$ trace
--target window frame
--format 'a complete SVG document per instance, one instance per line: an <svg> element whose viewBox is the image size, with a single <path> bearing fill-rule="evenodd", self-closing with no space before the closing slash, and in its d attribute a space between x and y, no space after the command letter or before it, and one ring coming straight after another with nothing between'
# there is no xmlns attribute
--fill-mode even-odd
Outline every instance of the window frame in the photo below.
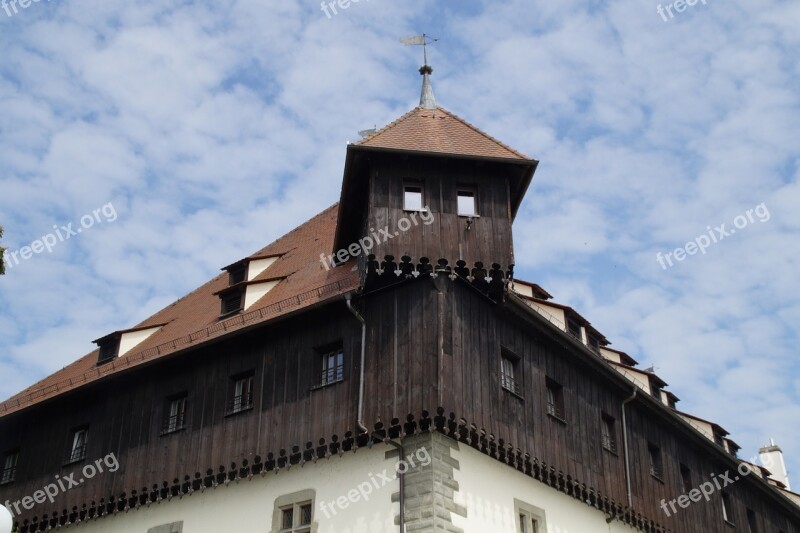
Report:
<svg viewBox="0 0 800 533"><path fill-rule="evenodd" d="M732 508L730 494L726 491L722 490L724 491L720 491L720 499L722 511L723 518L726 523L733 526L736 524L731 520L732 516Z"/></svg>
<svg viewBox="0 0 800 533"><path fill-rule="evenodd" d="M318 389L334 385L345 381L345 356L343 343L341 341L316 350L317 356L316 369L317 367L317 383L311 388ZM329 365L332 355L336 363L333 369L333 374Z"/></svg>
<svg viewBox="0 0 800 533"><path fill-rule="evenodd" d="M648 453L648 460L649 472L652 477L662 483L663 483L664 470L663 465L663 458L661 448L657 445L648 441L647 445Z"/></svg>
<svg viewBox="0 0 800 533"><path fill-rule="evenodd" d="M567 317L566 320L566 332L572 337L578 341L583 342L581 328L581 326L579 322L571 318ZM572 325L577 329L577 331L573 331Z"/></svg>
<svg viewBox="0 0 800 533"><path fill-rule="evenodd" d="M316 494L314 489L307 489L281 496L275 499L273 506L272 531L279 533L317 533L319 525L315 520L315 499ZM295 524L300 515L299 511L305 506L310 506L310 524ZM290 509L293 511L293 526L290 528L283 528L283 522L284 512Z"/></svg>
<svg viewBox="0 0 800 533"><path fill-rule="evenodd" d="M0 485L7 485L16 481L16 474L19 462L20 448L16 448L10 450L3 454L2 470L0 468ZM10 467L8 463L12 463Z"/></svg>
<svg viewBox="0 0 800 533"><path fill-rule="evenodd" d="M478 195L477 191L474 187L464 186L458 186L456 193L456 212L458 217L464 217L479 218L480 216L478 205ZM460 199L463 197L467 197L468 196L472 198L472 213L466 213L461 211L461 206Z"/></svg>
<svg viewBox="0 0 800 533"><path fill-rule="evenodd" d="M515 529L516 533L547 533L548 529L546 519L546 515L545 510L514 498ZM524 523L533 523L535 527L525 529Z"/></svg>
<svg viewBox="0 0 800 533"><path fill-rule="evenodd" d="M519 379L521 358L515 353L505 347L501 347L500 354L500 384L502 389L521 399L522 399L522 379ZM510 367L510 377L508 374L506 367Z"/></svg>
<svg viewBox="0 0 800 533"><path fill-rule="evenodd" d="M255 385L254 381L255 375L255 370L244 372L231 376L230 380L225 412L226 416L230 416L249 411L254 409ZM242 384L241 388L241 392L238 392L240 382Z"/></svg>
<svg viewBox="0 0 800 533"><path fill-rule="evenodd" d="M616 419L607 413L605 412L601 412L601 442L604 449L617 457L618 454L618 450L616 426Z"/></svg>
<svg viewBox="0 0 800 533"><path fill-rule="evenodd" d="M402 206L404 212L426 212L425 203L425 191L424 182L406 181L403 184ZM410 206L407 197L410 189L416 189L410 192L419 192L419 208Z"/></svg>
<svg viewBox="0 0 800 533"><path fill-rule="evenodd" d="M74 428L70 433L70 439L71 443L69 448L69 452L66 460L64 464L67 465L80 462L85 461L87 456L87 451L89 443L89 425L85 425ZM79 435L83 435L83 441L79 442Z"/></svg>
<svg viewBox="0 0 800 533"><path fill-rule="evenodd" d="M188 392L182 392L165 398L161 432L162 436L181 431L186 429L186 423L188 407ZM177 402L182 402L182 410L174 415L172 415L173 407ZM174 418L174 424L172 422Z"/></svg>
<svg viewBox="0 0 800 533"><path fill-rule="evenodd" d="M566 409L563 385L546 375L545 382L547 415L552 418L566 424Z"/></svg>
<svg viewBox="0 0 800 533"><path fill-rule="evenodd" d="M244 307L245 292L242 288L237 288L220 294L220 317L225 317L233 315L242 311ZM233 298L238 296L239 300L238 305L235 309L228 304L232 302Z"/></svg>

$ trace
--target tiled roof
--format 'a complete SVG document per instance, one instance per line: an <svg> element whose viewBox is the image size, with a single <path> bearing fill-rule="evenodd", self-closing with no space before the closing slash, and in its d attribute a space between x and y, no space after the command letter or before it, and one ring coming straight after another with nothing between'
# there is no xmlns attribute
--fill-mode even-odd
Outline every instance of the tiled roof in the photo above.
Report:
<svg viewBox="0 0 800 533"><path fill-rule="evenodd" d="M429 109L417 107L375 133L355 143L356 146L360 146L422 152L428 152L476 157L511 159L531 162L530 158L511 148L443 108Z"/></svg>
<svg viewBox="0 0 800 533"><path fill-rule="evenodd" d="M359 286L359 275L348 264L327 271L319 261L319 253L329 254L332 250L338 208L336 204L249 257L254 258L279 255L279 259L258 276L255 280L283 278L279 284L248 309L232 317L220 321L220 299L214 294L228 285L228 273L224 272L133 328L138 329L163 325L162 329L124 355L107 364L96 366L98 350L93 351L34 385L0 404L0 417L131 367L169 355L190 347L195 347L211 339L300 310L316 303L335 298Z"/></svg>

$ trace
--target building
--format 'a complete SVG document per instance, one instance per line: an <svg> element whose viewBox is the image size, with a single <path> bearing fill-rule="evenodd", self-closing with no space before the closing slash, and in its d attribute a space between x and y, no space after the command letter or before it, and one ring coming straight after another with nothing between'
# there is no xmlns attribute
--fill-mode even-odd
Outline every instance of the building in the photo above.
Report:
<svg viewBox="0 0 800 533"><path fill-rule="evenodd" d="M78 532L201 533L237 531L345 533L406 531L484 533L731 532L800 533L800 507L767 469L736 457L738 448L722 427L676 409L677 398L653 371L639 369L633 357L609 347L609 340L574 309L557 303L543 287L515 278L512 224L538 164L435 104L428 67L424 65L421 106L347 148L340 201L265 248L223 268L222 274L136 326L97 339L97 349L0 405L1 501L11 508L20 533L69 527Z"/></svg>

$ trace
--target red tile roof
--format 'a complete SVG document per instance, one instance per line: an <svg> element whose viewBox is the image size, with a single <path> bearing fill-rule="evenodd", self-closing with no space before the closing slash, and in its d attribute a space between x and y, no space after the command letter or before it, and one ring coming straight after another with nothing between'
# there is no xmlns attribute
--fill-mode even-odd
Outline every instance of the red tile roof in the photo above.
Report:
<svg viewBox="0 0 800 533"><path fill-rule="evenodd" d="M98 350L93 351L71 364L0 404L0 417L140 364L164 357L243 328L266 322L317 303L335 298L360 286L359 274L348 264L328 271L319 261L320 253L328 254L332 251L338 208L336 204L252 255L248 259L279 255L279 259L255 279L260 280L282 278L279 284L248 309L232 317L220 321L220 299L215 294L228 285L228 272L222 273L199 288L173 303L128 331L163 325L162 329L124 355L100 367L96 366Z"/></svg>
<svg viewBox="0 0 800 533"><path fill-rule="evenodd" d="M512 159L532 162L530 158L511 148L443 108L431 109L417 107L375 133L355 143L359 146L421 152L428 152L476 157Z"/></svg>

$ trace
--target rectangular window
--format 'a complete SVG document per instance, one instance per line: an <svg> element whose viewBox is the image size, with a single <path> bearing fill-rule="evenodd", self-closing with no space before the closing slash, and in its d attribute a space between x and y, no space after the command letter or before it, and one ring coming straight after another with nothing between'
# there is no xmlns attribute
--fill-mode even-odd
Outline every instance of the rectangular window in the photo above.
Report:
<svg viewBox="0 0 800 533"><path fill-rule="evenodd" d="M651 475L661 481L663 477L663 466L661 452L660 448L654 444L648 442L649 466Z"/></svg>
<svg viewBox="0 0 800 533"><path fill-rule="evenodd" d="M747 509L748 533L758 533L757 518L755 513L752 509Z"/></svg>
<svg viewBox="0 0 800 533"><path fill-rule="evenodd" d="M552 379L546 378L547 410L548 415L552 416L562 421L565 421L565 415L563 391L563 387Z"/></svg>
<svg viewBox="0 0 800 533"><path fill-rule="evenodd" d="M571 319L567 319L567 329L568 333L578 340L582 342L581 333L581 329L578 323Z"/></svg>
<svg viewBox="0 0 800 533"><path fill-rule="evenodd" d="M88 429L87 427L76 429L72 433L70 453L67 460L67 463L71 463L84 460L86 456L88 444Z"/></svg>
<svg viewBox="0 0 800 533"><path fill-rule="evenodd" d="M233 414L248 410L253 408L254 378L254 371L233 377L231 381L231 385L230 398L228 404L227 414Z"/></svg>
<svg viewBox="0 0 800 533"><path fill-rule="evenodd" d="M14 481L16 477L16 472L19 455L18 449L5 454L3 462L3 468L1 473L0 471L0 485L10 483Z"/></svg>
<svg viewBox="0 0 800 533"><path fill-rule="evenodd" d="M185 428L186 418L187 395L185 393L167 399L164 420L162 426L162 434L170 433L181 430Z"/></svg>
<svg viewBox="0 0 800 533"><path fill-rule="evenodd" d="M602 416L602 444L605 449L615 454L617 453L616 425L614 418L607 414L603 413Z"/></svg>
<svg viewBox="0 0 800 533"><path fill-rule="evenodd" d="M304 503L294 504L281 509L281 526L280 533L310 533L312 521L312 506L311 502L302 502Z"/></svg>
<svg viewBox="0 0 800 533"><path fill-rule="evenodd" d="M526 503L519 500L515 499L515 510L517 518L517 528L516 533L546 533L548 530L545 520L545 514L544 510Z"/></svg>
<svg viewBox="0 0 800 533"><path fill-rule="evenodd" d="M421 186L417 185L404 185L404 200L403 209L407 211L423 211L424 209L423 190Z"/></svg>
<svg viewBox="0 0 800 533"><path fill-rule="evenodd" d="M463 190L459 190L457 193L457 214L460 216L477 216L477 203L475 191Z"/></svg>
<svg viewBox="0 0 800 533"><path fill-rule="evenodd" d="M680 471L682 483L682 487L684 494L688 494L693 488L692 484L691 473L690 469L684 464L680 464Z"/></svg>
<svg viewBox="0 0 800 533"><path fill-rule="evenodd" d="M729 493L723 492L721 494L721 499L723 519L728 523L732 523L731 505Z"/></svg>
<svg viewBox="0 0 800 533"><path fill-rule="evenodd" d="M518 381L517 370L519 359L516 355L502 348L501 353L501 384L502 388L519 396L521 395L521 383Z"/></svg>
<svg viewBox="0 0 800 533"><path fill-rule="evenodd" d="M341 347L335 349L324 351L321 356L321 378L320 385L323 386L343 381L344 371L344 361L343 348Z"/></svg>
<svg viewBox="0 0 800 533"><path fill-rule="evenodd" d="M230 292L224 294L220 296L221 300L221 310L220 314L223 315L231 314L240 311L242 308L243 304L242 304L244 292L243 291L234 289Z"/></svg>

